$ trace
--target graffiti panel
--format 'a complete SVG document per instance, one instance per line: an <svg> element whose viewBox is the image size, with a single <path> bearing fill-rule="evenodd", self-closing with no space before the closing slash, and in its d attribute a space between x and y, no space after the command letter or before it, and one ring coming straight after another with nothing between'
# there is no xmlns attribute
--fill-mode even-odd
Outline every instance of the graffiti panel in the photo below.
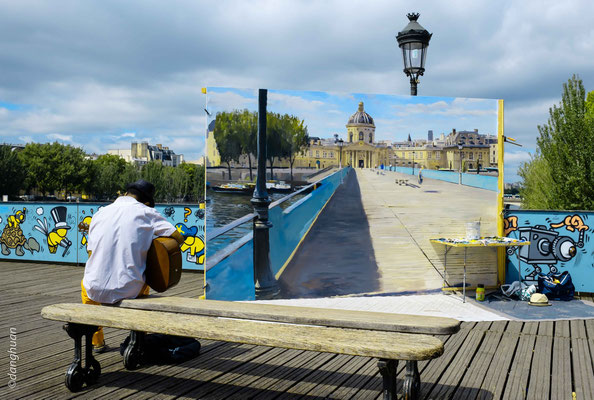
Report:
<svg viewBox="0 0 594 400"><path fill-rule="evenodd" d="M594 292L594 283L591 278L594 271L594 243L590 240L594 232L594 213L589 212L537 211L522 210L507 213L504 222L506 236L530 241L531 245L508 249L506 282L510 282L518 279L518 266L523 280L531 284L536 282L539 274L569 272L577 291Z"/></svg>
<svg viewBox="0 0 594 400"><path fill-rule="evenodd" d="M110 203L12 203L0 203L0 259L16 259L30 261L84 263L88 260L87 249L87 236L92 217L97 210ZM204 204L200 205L158 205L154 207L171 222L183 236L185 241L181 248L183 255L183 269L203 270L204 261Z"/></svg>

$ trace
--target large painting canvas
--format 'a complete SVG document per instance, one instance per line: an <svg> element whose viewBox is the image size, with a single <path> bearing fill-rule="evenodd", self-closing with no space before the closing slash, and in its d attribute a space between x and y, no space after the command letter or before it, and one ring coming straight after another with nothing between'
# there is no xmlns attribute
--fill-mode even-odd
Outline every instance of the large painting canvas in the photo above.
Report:
<svg viewBox="0 0 594 400"><path fill-rule="evenodd" d="M360 294L428 292L462 284L464 258L462 250L454 249L445 254L443 246L429 242L433 238L462 238L479 227L481 236L497 236L497 214L500 135L499 100L371 94L267 90L267 145L269 156L266 166L267 187L272 203L270 207L270 270L278 284L277 298L321 297ZM209 115L207 139L207 229L206 298L247 301L255 298L251 204L257 165L256 150L258 89L208 88L206 107ZM469 249L466 257L468 286L497 284L497 256L495 250Z"/></svg>

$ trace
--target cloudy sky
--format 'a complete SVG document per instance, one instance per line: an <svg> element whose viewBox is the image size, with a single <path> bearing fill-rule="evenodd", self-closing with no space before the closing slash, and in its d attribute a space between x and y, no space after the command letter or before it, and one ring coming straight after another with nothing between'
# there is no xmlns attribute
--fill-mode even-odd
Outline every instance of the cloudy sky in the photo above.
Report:
<svg viewBox="0 0 594 400"><path fill-rule="evenodd" d="M549 107L559 102L563 84L575 73L582 78L587 91L594 90L594 1L503 1L461 0L416 2L391 0L357 1L196 1L132 1L0 0L0 142L58 141L84 147L85 151L102 153L111 148L128 148L131 141L145 140L166 145L194 160L204 151L203 133L205 124L203 86L307 90L350 93L409 94L409 84L402 71L402 62L394 36L407 25L406 12L421 12L420 23L433 34L428 53L425 76L420 79L419 95L441 97L505 99L505 134L518 139L524 148L506 146L506 180L513 182L515 169L536 148L537 125L546 123Z"/></svg>

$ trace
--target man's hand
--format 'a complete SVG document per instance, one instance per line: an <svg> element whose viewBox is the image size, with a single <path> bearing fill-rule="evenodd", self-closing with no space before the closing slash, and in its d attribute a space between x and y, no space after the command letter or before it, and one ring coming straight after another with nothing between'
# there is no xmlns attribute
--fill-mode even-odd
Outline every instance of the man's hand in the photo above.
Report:
<svg viewBox="0 0 594 400"><path fill-rule="evenodd" d="M174 233L172 233L170 237L175 239L178 243L180 246L184 243L185 239L183 237L180 233L180 232L176 230Z"/></svg>

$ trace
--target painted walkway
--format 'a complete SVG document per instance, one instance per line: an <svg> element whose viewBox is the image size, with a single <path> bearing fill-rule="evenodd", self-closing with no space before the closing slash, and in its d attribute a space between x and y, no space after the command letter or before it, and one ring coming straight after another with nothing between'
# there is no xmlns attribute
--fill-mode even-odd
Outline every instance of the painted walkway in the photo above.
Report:
<svg viewBox="0 0 594 400"><path fill-rule="evenodd" d="M422 184L418 184L415 177L394 172L365 169L355 169L330 200L287 268L286 276L280 278L288 297L325 297L344 294L421 292L441 289L443 281L444 247L428 242L432 237L465 237L467 222L480 220L482 236L496 235L496 192L425 178ZM468 249L467 278L470 285L481 283L492 286L496 283L496 252L492 249ZM447 255L447 280L450 285L462 284L463 249L453 249ZM397 180L408 180L407 184L397 184Z"/></svg>
<svg viewBox="0 0 594 400"><path fill-rule="evenodd" d="M39 312L43 306L63 302L80 302L80 284L83 268L64 265L0 262L0 347L4 355L4 371L0 399L211 399L218 400L241 399L291 399L379 400L382 382L375 359L201 340L202 350L200 357L182 364L146 366L134 371L125 371L119 351L113 350L97 356L103 372L96 384L76 394L70 393L64 386L64 374L73 357L73 342L61 328L61 323L42 319ZM441 338L444 342L444 355L434 360L419 363L422 399L525 399L594 399L594 319L584 320L527 323L514 321L464 322L459 333ZM194 297L201 295L203 274L183 272L181 283L166 294L175 296ZM8 356L10 327L16 331L17 379L15 388L8 388ZM105 328L107 345L117 347L129 332ZM400 362L398 372L398 384L401 388L404 371Z"/></svg>

